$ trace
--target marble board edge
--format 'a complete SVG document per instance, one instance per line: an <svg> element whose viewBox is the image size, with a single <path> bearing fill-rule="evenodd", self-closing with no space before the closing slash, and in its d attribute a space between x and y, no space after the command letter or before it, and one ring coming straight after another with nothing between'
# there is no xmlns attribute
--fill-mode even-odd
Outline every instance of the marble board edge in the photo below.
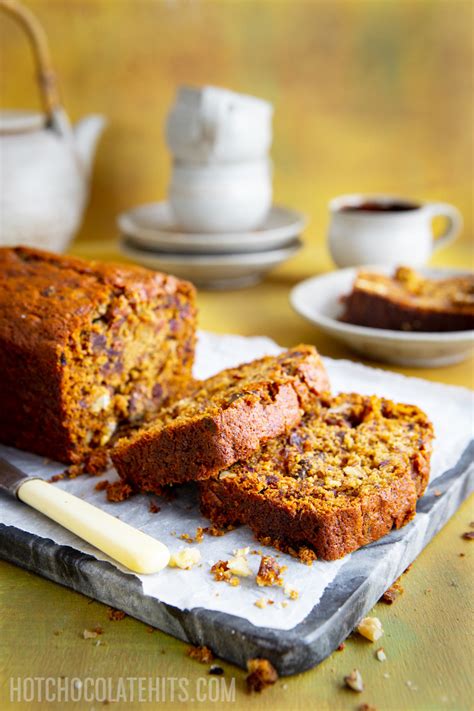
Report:
<svg viewBox="0 0 474 711"><path fill-rule="evenodd" d="M217 656L245 668L247 658L265 657L273 663L280 675L291 675L310 669L325 659L349 634L363 615L372 608L383 593L419 554L474 489L474 441L472 441L455 466L432 482L418 505L418 513L427 515L426 519L418 516L408 525L353 553L325 591L320 601L303 621L290 630L257 627L244 619L230 614L201 608L182 610L143 594L140 581L135 576L123 573L109 563L101 561L74 549L10 526L0 525L0 557L101 602L125 611L129 615L191 644L209 646ZM427 525L420 526L422 519Z"/></svg>

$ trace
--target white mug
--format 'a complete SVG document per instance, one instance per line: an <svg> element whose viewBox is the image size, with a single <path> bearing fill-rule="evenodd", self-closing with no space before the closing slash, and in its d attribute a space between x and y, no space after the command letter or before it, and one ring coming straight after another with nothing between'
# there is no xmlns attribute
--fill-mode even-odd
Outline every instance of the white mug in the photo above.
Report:
<svg viewBox="0 0 474 711"><path fill-rule="evenodd" d="M270 209L272 200L272 170L270 161L266 159L261 161L224 164L185 164L175 161L168 193L169 202L178 225L189 232L206 232L211 233L244 231L256 229L262 224Z"/></svg>
<svg viewBox="0 0 474 711"><path fill-rule="evenodd" d="M166 139L168 146L176 159L188 162L227 162L254 161L265 157L270 148L272 137L272 105L262 99L211 86L206 86L199 88L181 87L178 92L175 103L168 115L166 126Z"/></svg>
<svg viewBox="0 0 474 711"><path fill-rule="evenodd" d="M460 212L451 204L435 202L418 203L402 198L385 195L363 195L356 194L337 197L330 202L329 250L334 261L338 267L345 267L374 264L393 266L402 264L414 267L425 265L434 251L455 240L462 228L463 221ZM441 215L449 221L444 233L436 239L433 234L432 219Z"/></svg>

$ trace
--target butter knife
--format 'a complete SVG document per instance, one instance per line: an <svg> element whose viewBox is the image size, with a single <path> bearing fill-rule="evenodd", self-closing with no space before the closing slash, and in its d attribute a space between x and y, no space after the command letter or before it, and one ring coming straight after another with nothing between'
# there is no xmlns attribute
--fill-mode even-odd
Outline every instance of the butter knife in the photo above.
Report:
<svg viewBox="0 0 474 711"><path fill-rule="evenodd" d="M14 465L0 457L0 489L12 495L75 534L135 573L148 574L158 572L168 564L170 556L169 550L163 543L83 500L37 477L28 476Z"/></svg>

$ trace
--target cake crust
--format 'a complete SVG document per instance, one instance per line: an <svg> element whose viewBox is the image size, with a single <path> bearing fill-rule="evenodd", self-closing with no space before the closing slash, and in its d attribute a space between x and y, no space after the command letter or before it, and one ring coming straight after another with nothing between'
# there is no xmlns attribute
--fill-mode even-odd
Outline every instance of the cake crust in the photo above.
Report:
<svg viewBox="0 0 474 711"><path fill-rule="evenodd" d="M290 432L266 443L255 455L199 485L201 510L214 524L221 526L248 524L259 540L283 550L296 553L310 549L320 558L330 560L339 558L409 522L415 514L417 500L423 493L428 481L433 434L432 425L422 411L411 405L399 405L383 399L352 394L343 394L333 398L321 397Z"/></svg>
<svg viewBox="0 0 474 711"><path fill-rule="evenodd" d="M98 263L28 248L0 248L0 402L0 439L3 443L40 454L67 463L79 461L89 449L105 444L122 422L137 421L156 409L169 398L182 393L190 378L194 349L196 311L194 286L174 277L127 265Z"/></svg>
<svg viewBox="0 0 474 711"><path fill-rule="evenodd" d="M120 476L138 490L159 492L164 484L204 479L239 460L248 457L265 441L282 433L301 419L302 413L310 400L329 389L327 375L317 351L311 346L299 346L276 356L269 356L239 367L225 370L213 377L199 383L189 397L180 401L159 415L151 425L138 432L130 438L119 441L112 452L112 459Z"/></svg>
<svg viewBox="0 0 474 711"><path fill-rule="evenodd" d="M441 280L425 279L411 268L399 267L393 277L375 273L362 271L357 274L351 293L344 298L345 309L341 320L348 323L376 328L410 331L431 332L444 332L474 329L474 276L470 275L455 277Z"/></svg>

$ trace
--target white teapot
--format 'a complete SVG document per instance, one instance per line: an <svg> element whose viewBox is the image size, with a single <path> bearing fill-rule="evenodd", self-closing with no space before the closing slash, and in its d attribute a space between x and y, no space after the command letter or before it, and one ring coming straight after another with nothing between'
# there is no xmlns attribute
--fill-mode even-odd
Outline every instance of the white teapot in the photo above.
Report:
<svg viewBox="0 0 474 711"><path fill-rule="evenodd" d="M8 12L24 26L31 41L38 67L38 75L45 111L44 115L26 111L0 111L0 246L23 244L59 251L64 250L79 228L89 192L89 180L96 144L105 124L104 118L95 115L84 118L72 129L60 102L54 73L51 69L47 42L42 28L31 12L13 0L0 0L0 8Z"/></svg>

